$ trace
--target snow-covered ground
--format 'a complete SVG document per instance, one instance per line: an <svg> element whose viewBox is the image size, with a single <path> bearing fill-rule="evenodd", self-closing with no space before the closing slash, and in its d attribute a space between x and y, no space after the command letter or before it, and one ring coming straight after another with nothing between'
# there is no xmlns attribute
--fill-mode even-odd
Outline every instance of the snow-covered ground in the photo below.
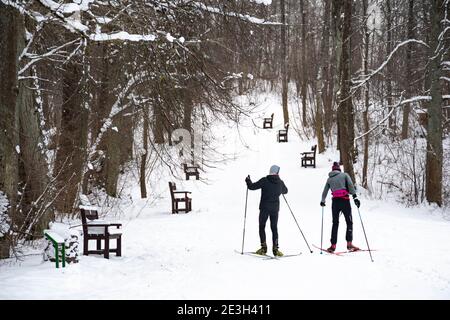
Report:
<svg viewBox="0 0 450 320"><path fill-rule="evenodd" d="M222 152L236 152L236 159L206 172L207 183L196 181L177 181L179 188L192 191L193 211L187 214L171 215L169 190L162 193L165 197L154 205L143 208L146 201L139 199L138 185L129 191L133 198L133 203L121 219L124 224L123 245L123 256L107 260L99 256L80 256L80 263L70 265L64 269L55 269L54 263L42 261L42 256L30 256L20 263L10 260L0 262L0 299L450 299L450 222L444 219L442 213L427 206L416 208L405 208L395 202L372 200L361 194L361 214L371 249L375 249L372 263L368 252L351 253L344 256L322 254L311 245L320 245L321 209L319 205L322 189L333 161L337 160L337 153L331 150L317 157L317 169L300 167L300 152L309 151L313 142L301 141L291 129L288 143L276 143L276 131L282 128L282 115L279 99L273 97L263 101L253 120L262 127L262 119L275 112L274 129L264 130L255 128L249 119L239 130L224 124L216 128ZM246 189L244 179L249 173L254 181L267 174L272 163L281 166L280 174L290 191L286 197L307 240L314 252L310 253L287 207L282 198L279 222L280 248L285 254L302 252L301 256L272 260L237 254L242 243ZM248 205L244 251L254 251L259 247L258 226L258 213L259 191L250 191L248 197ZM353 205L354 243L364 249L366 244L357 210ZM331 200L329 195L324 218L324 246L328 246L331 228ZM337 251L345 250L345 220L341 217ZM271 231L268 223L266 230L270 250ZM163 179L160 186L167 189L167 181Z"/></svg>

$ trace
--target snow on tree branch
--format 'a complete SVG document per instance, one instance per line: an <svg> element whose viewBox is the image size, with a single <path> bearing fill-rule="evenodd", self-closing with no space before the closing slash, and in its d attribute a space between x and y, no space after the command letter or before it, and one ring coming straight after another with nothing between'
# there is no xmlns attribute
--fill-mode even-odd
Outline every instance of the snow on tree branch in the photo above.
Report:
<svg viewBox="0 0 450 320"><path fill-rule="evenodd" d="M206 5L202 3L196 2L195 2L191 4L198 9L206 11L211 13L218 14L231 17L240 19L254 24L265 25L281 25L281 23L277 22L266 21L262 19L250 16L250 15L236 13L234 12L224 12L218 8Z"/></svg>
<svg viewBox="0 0 450 320"><path fill-rule="evenodd" d="M389 55L388 57L377 69L367 76L362 80L354 81L359 84L355 85L357 86L352 87L352 93L353 93L359 88L363 86L372 78L382 70L390 61L395 53L402 47L410 43L415 43L423 45L427 47L429 47L426 43L420 40L413 39L409 39L397 45L394 49Z"/></svg>
<svg viewBox="0 0 450 320"><path fill-rule="evenodd" d="M429 96L416 96L411 98L403 100L402 96L399 102L392 109L386 117L381 120L378 124L368 131L359 136L354 139L355 144L357 140L362 138L373 131L377 128L389 118L397 108L403 105L410 104L416 102L427 101L431 101L433 97ZM442 95L443 100L444 99L450 99L450 95Z"/></svg>
<svg viewBox="0 0 450 320"><path fill-rule="evenodd" d="M127 83L121 91L112 107L110 112L106 119L104 119L103 124L96 138L89 151L88 156L89 161L95 153L98 145L107 129L111 127L113 117L120 113L124 109L122 104L124 99L127 95L134 85L144 80L144 78L149 74L146 72L140 72L129 79Z"/></svg>
<svg viewBox="0 0 450 320"><path fill-rule="evenodd" d="M43 54L25 54L25 56L31 59L27 64L18 71L19 78L20 80L20 75L21 75L30 67L37 62L43 59L59 53L61 50L68 46L72 44L80 41L80 38L77 38L76 40L70 41Z"/></svg>
<svg viewBox="0 0 450 320"><path fill-rule="evenodd" d="M125 41L155 41L157 36L152 34L145 35L131 34L127 33L129 32L120 31L122 32L118 32L110 34L100 33L92 34L89 36L90 40L99 42L102 41L122 40Z"/></svg>

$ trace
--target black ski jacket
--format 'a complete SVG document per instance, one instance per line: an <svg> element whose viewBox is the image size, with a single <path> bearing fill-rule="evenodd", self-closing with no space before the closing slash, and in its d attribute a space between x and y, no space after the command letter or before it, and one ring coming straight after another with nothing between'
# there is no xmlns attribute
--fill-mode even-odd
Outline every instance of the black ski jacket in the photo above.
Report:
<svg viewBox="0 0 450 320"><path fill-rule="evenodd" d="M287 194L288 190L284 183L278 175L269 175L262 178L258 181L254 183L251 182L251 180L246 180L248 188L252 190L262 189L261 194L261 198L259 208L261 211L278 212L279 210L279 196L282 194Z"/></svg>

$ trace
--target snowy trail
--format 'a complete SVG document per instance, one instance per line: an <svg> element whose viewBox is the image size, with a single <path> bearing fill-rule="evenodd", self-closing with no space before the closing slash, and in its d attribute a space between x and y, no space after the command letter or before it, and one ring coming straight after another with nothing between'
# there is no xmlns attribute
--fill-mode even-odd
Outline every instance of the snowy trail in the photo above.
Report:
<svg viewBox="0 0 450 320"><path fill-rule="evenodd" d="M288 143L276 143L276 131L281 128L281 109L275 98L264 102L261 118L275 112L274 130L258 130L249 125L240 131L249 148L242 146L236 130L219 128L224 135L223 151L238 152L237 159L207 173L208 184L191 181L177 181L180 187L192 191L194 211L188 214L171 215L168 196L154 208L146 208L137 219L127 221L123 238L123 257L106 260L98 256L80 257L80 263L56 270L51 262L41 262L41 257L30 257L21 263L1 263L0 268L0 299L330 299L450 299L450 223L432 212L429 207L406 209L395 203L370 200L361 195L361 213L370 244L375 262L371 262L368 252L351 253L341 257L321 253L311 245L320 245L321 208L319 204L321 192L332 163L338 156L331 151L319 156L316 169L300 167L300 152L309 151L313 143L300 141L291 129ZM277 260L265 260L255 257L237 254L235 250L241 250L246 188L244 180L248 173L255 180L265 175L272 164L281 166L280 174L290 191L286 197L314 253L310 253L286 205L282 198L279 222L280 249L287 254L302 251L301 256ZM249 192L245 244L245 251L253 251L259 247L258 226L258 206L260 191ZM363 248L367 248L356 208L352 204L354 225L354 243ZM323 244L328 246L331 230L331 200L329 195L325 209ZM341 218L337 251L345 250L345 220ZM270 250L271 231L268 224L266 230ZM263 121L254 119L257 124Z"/></svg>

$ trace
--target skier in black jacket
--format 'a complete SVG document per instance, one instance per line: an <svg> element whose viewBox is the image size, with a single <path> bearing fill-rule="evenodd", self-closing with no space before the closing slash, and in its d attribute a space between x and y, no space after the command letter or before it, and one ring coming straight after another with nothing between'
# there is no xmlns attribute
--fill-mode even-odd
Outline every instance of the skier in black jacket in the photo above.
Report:
<svg viewBox="0 0 450 320"><path fill-rule="evenodd" d="M280 167L273 165L270 169L269 175L260 179L259 181L252 183L249 175L245 180L249 189L252 190L262 189L261 194L261 198L259 207L260 211L259 218L259 232L261 244L261 248L255 252L264 256L267 252L266 236L265 231L265 226L268 219L270 216L270 224L272 232L273 244L273 254L276 256L283 256L282 252L279 250L278 239L278 232L277 227L279 207L279 196L282 194L287 194L288 190L282 180L280 179L279 174Z"/></svg>

